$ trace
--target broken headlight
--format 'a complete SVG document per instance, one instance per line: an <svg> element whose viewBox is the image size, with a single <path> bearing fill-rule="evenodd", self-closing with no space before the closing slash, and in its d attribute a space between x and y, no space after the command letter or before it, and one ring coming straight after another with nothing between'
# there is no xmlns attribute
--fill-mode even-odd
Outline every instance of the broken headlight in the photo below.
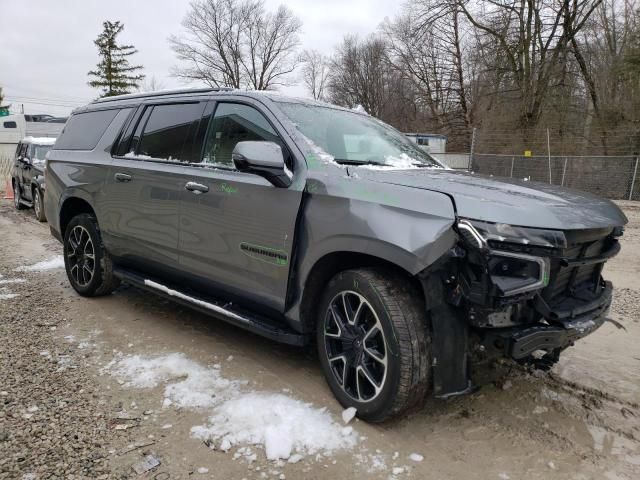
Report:
<svg viewBox="0 0 640 480"><path fill-rule="evenodd" d="M566 238L563 231L555 230L550 230L515 226L507 224L495 223L465 219L461 219L458 224L459 230L467 240L472 239L475 244L480 248L497 243L510 243L522 245L527 245L543 247L560 248L566 247Z"/></svg>
<svg viewBox="0 0 640 480"><path fill-rule="evenodd" d="M485 267L493 285L498 289L501 296L511 296L543 288L548 284L550 267L548 258L517 252L500 250L500 244L506 243L546 247L558 247L564 245L566 241L563 232L551 230L533 229L502 224L495 224L463 219L458 224L458 230L466 243L479 249L486 263Z"/></svg>
<svg viewBox="0 0 640 480"><path fill-rule="evenodd" d="M549 271L549 262L545 258L515 253L496 251L490 251L488 257L488 268L490 277L492 282L500 291L503 296L510 296L545 287L548 283Z"/></svg>

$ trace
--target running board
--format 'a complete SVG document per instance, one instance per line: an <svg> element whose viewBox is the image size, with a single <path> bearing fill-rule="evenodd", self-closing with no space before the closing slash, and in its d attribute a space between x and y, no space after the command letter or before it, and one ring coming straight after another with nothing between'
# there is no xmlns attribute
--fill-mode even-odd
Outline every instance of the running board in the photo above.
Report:
<svg viewBox="0 0 640 480"><path fill-rule="evenodd" d="M296 346L302 346L306 343L304 336L294 331L272 325L267 320L232 307L231 304L223 304L222 302L188 295L163 284L134 272L118 267L114 267L113 274L123 281L140 288L170 299L176 302L187 306L206 314L220 319L251 332L278 342Z"/></svg>

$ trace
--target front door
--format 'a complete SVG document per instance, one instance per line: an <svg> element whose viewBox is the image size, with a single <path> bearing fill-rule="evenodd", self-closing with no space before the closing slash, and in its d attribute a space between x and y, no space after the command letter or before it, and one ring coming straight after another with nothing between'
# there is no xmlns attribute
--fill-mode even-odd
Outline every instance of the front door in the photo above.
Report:
<svg viewBox="0 0 640 480"><path fill-rule="evenodd" d="M143 106L135 125L131 125L132 136L123 138L126 145L120 145L118 154L113 158L107 179L101 207L104 226L103 231L107 248L120 261L126 260L128 265L153 273L161 274L179 268L178 249L180 201L184 186L185 162L192 160L193 137L204 108L202 101L188 103L152 104Z"/></svg>
<svg viewBox="0 0 640 480"><path fill-rule="evenodd" d="M31 195L25 179L28 177L30 167L29 150L30 144L26 143L21 144L17 154L17 161L16 166L17 180L21 194L21 197L26 200L31 200Z"/></svg>
<svg viewBox="0 0 640 480"><path fill-rule="evenodd" d="M237 142L245 140L260 140L273 141L281 145L290 168L295 169L295 160L274 126L276 122L269 112L261 109L259 104L245 100L244 103L226 101L217 103L214 113L210 116L202 143L203 147L198 165L187 166L189 181L204 187L198 191L183 190L180 221L180 264L185 271L201 279L212 289L268 307L280 312L284 311L285 299L297 216L303 194L299 187L277 188L262 177L237 171L232 163L231 154Z"/></svg>

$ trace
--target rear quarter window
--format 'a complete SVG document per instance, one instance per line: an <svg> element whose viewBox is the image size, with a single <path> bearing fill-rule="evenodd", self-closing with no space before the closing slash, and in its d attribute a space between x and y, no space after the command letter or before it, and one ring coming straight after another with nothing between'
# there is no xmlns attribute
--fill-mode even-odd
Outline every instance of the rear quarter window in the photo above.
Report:
<svg viewBox="0 0 640 480"><path fill-rule="evenodd" d="M156 105L152 107L147 107L145 114L152 108L149 115L142 118L146 120L137 151L139 155L147 156L152 158L188 162L196 161L192 156L192 138L202 114L204 103L186 103L182 104L174 104Z"/></svg>
<svg viewBox="0 0 640 480"><path fill-rule="evenodd" d="M54 149L57 150L93 150L102 136L119 111L119 109L113 109L111 110L105 110L79 113L71 116L67 122L61 135L57 140Z"/></svg>

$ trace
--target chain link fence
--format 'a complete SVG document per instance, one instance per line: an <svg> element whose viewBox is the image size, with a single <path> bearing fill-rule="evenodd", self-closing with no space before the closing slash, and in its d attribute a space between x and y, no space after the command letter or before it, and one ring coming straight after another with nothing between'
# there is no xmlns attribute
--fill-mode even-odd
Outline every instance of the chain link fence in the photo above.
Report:
<svg viewBox="0 0 640 480"><path fill-rule="evenodd" d="M4 192L7 184L7 181L10 177L11 172L13 164L13 157L11 156L0 153L0 191Z"/></svg>
<svg viewBox="0 0 640 480"><path fill-rule="evenodd" d="M472 171L479 174L547 183L589 192L602 197L611 199L640 200L640 168L639 156L530 156L500 154L432 154L439 160L452 169Z"/></svg>
<svg viewBox="0 0 640 480"><path fill-rule="evenodd" d="M523 179L568 187L592 193L599 196L611 199L640 200L640 185L638 185L638 156L534 156L530 157L511 155L474 154L470 162L471 170L486 175Z"/></svg>

